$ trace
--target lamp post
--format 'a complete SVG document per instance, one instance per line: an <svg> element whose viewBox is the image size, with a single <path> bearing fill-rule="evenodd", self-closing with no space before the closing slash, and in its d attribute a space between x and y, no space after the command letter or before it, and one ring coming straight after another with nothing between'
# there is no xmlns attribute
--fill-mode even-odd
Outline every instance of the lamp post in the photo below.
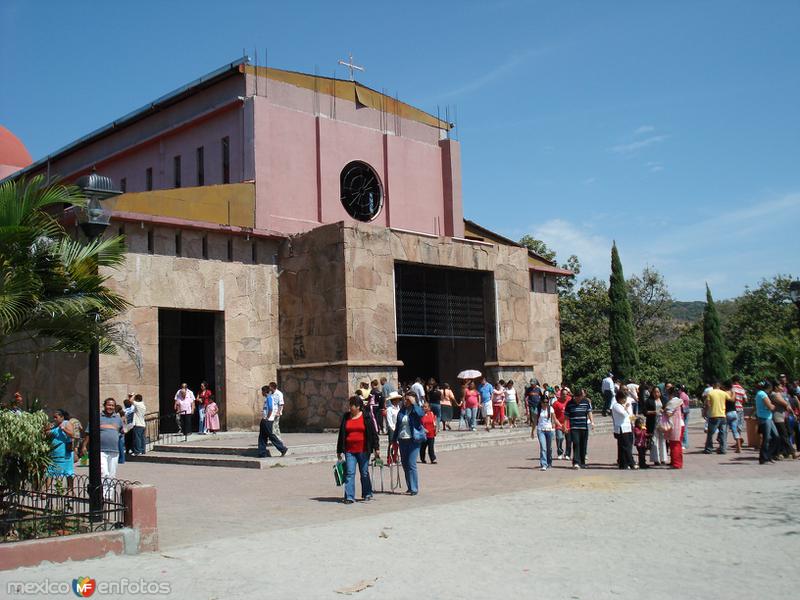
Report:
<svg viewBox="0 0 800 600"><path fill-rule="evenodd" d="M103 497L100 458L100 412L99 365L99 343L95 340L90 348L88 376L89 418L89 490L90 520L97 521L101 519ZM111 179L93 172L89 175L79 178L76 184L82 191L87 201L87 205L77 211L77 220L88 240L93 241L102 236L109 224L116 197L123 192L114 189ZM94 312L89 316L96 318L98 313Z"/></svg>
<svg viewBox="0 0 800 600"><path fill-rule="evenodd" d="M789 288L789 295L791 300L796 306L798 310L798 323L800 326L800 280L795 280L790 283Z"/></svg>

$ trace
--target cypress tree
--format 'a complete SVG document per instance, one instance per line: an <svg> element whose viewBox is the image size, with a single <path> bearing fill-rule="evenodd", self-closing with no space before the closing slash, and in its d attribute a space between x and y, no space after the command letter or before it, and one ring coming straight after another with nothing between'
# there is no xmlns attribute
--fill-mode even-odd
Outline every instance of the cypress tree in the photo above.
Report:
<svg viewBox="0 0 800 600"><path fill-rule="evenodd" d="M615 376L622 378L634 377L639 360L632 322L632 313L622 266L615 241L612 246L611 257L611 271L609 291L610 308L609 329L609 338L612 369Z"/></svg>
<svg viewBox="0 0 800 600"><path fill-rule="evenodd" d="M703 348L702 367L704 382L711 384L726 380L730 375L725 348L720 329L720 323L718 313L709 288L706 283L706 294L707 302L704 310L703 325L704 344Z"/></svg>

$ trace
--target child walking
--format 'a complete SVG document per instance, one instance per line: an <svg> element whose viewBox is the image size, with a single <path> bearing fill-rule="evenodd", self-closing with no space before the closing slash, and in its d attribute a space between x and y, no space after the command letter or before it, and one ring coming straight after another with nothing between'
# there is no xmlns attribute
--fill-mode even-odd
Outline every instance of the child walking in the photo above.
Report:
<svg viewBox="0 0 800 600"><path fill-rule="evenodd" d="M213 396L208 398L208 402L205 408L204 423L205 427L205 431L209 432L215 435L220 428L219 413L218 406L214 400Z"/></svg>
<svg viewBox="0 0 800 600"><path fill-rule="evenodd" d="M420 462L426 463L426 448L430 457L431 464L437 464L434 446L435 438L437 431L437 419L435 413L431 412L430 403L426 402L423 405L424 415L421 420L422 425L426 432L426 441L421 444L420 451Z"/></svg>
<svg viewBox="0 0 800 600"><path fill-rule="evenodd" d="M647 451L649 446L648 433L643 417L638 417L635 422L634 427L634 444L638 453L638 464L640 469L645 469L649 468L646 457Z"/></svg>

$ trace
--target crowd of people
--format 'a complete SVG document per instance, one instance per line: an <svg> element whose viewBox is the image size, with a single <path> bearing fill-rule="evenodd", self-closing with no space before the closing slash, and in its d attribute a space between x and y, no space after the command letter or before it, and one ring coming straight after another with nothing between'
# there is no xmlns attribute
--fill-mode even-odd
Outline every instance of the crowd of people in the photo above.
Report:
<svg viewBox="0 0 800 600"><path fill-rule="evenodd" d="M362 383L349 401L350 410L342 418L337 449L340 459L346 463L345 503L355 500L355 475L360 474L363 499L372 499L372 490L368 470L369 456L380 457L380 434L387 433L389 459L397 451L405 476L408 494L415 495L419 492L418 462L426 462L426 450L431 463L436 463L434 444L437 433L451 429L454 411L458 411L459 429L476 430L480 418L485 429L518 427L524 421L530 426L532 438L538 441L540 470L548 471L555 460L570 460L574 470L586 469L590 432L595 427L593 405L585 388L573 392L567 385L551 386L533 379L525 386L523 400L518 402L514 382L499 380L492 384L484 377L462 381L460 395L455 395L449 384L419 378L396 389L385 378ZM683 469L684 452L688 447L688 427L692 402L684 384L622 381L609 373L600 384L602 417L610 416L617 445L616 467L625 470L648 469L652 467ZM749 410L758 423L761 465L783 458L797 458L800 451L800 380L790 385L786 376L782 375L774 382L759 382L752 407L748 407L748 395L737 376L728 382L707 385L701 395L701 413L705 421L706 440L705 453L711 453L715 434L722 454L727 451L729 430L735 452L742 452L745 412Z"/></svg>
<svg viewBox="0 0 800 600"><path fill-rule="evenodd" d="M348 401L348 410L341 418L336 451L345 468L344 502L355 501L355 478L361 478L362 498L369 501L373 494L368 469L371 457L381 459L381 435L387 436L386 461L402 465L408 494L419 493L418 463L437 464L436 435L453 430L456 417L459 430L477 431L479 421L486 430L514 428L527 424L539 447L539 467L543 472L552 468L554 460L570 460L573 470L586 469L590 435L595 425L593 405L586 389L571 390L568 385L553 386L530 379L519 400L514 382L499 380L493 383L483 376L461 381L456 391L448 384L419 378L396 387L385 377L361 383ZM631 470L663 466L681 470L687 443L691 401L685 386L670 383L624 382L609 373L600 383L602 417L610 416L617 445L616 467ZM739 377L707 385L699 397L705 432L704 454L712 454L716 441L718 453L725 454L730 446L739 454L743 450L746 415L758 424L760 464L800 457L800 382L781 375L772 381L765 379L757 384L752 402ZM145 404L140 394L129 394L121 406L112 398L105 399L100 421L100 449L102 477L115 478L117 465L125 462L126 454L145 454ZM62 409L55 410L46 431L52 442L52 463L48 469L48 478L65 477L71 490L75 463L86 460L89 429ZM219 409L206 381L195 395L185 382L176 393L174 408L182 433L215 434L219 429ZM258 440L258 457L270 456L270 444L284 457L289 450L281 437L279 424L286 400L274 381L260 389L264 400ZM19 412L22 398L16 393L10 409Z"/></svg>

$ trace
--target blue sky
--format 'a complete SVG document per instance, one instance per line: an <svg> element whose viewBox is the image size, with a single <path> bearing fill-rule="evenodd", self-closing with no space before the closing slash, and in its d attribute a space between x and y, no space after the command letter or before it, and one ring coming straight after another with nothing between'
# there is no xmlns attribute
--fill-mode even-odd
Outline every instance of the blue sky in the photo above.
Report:
<svg viewBox="0 0 800 600"><path fill-rule="evenodd" d="M608 277L610 240L616 239L628 275L649 264L664 273L675 298L702 299L706 280L717 298L730 297L776 273L798 273L797 225L800 217L800 1L745 1L483 2L187 2L42 2L6 0L0 5L0 55L5 70L0 98L0 122L18 135L37 158L248 51L269 49L269 65L330 75L347 76L336 63L350 51L368 69L359 80L429 111L457 110L462 156L465 215L515 239L529 232L556 248L562 261L574 252L583 261L585 275Z"/></svg>

